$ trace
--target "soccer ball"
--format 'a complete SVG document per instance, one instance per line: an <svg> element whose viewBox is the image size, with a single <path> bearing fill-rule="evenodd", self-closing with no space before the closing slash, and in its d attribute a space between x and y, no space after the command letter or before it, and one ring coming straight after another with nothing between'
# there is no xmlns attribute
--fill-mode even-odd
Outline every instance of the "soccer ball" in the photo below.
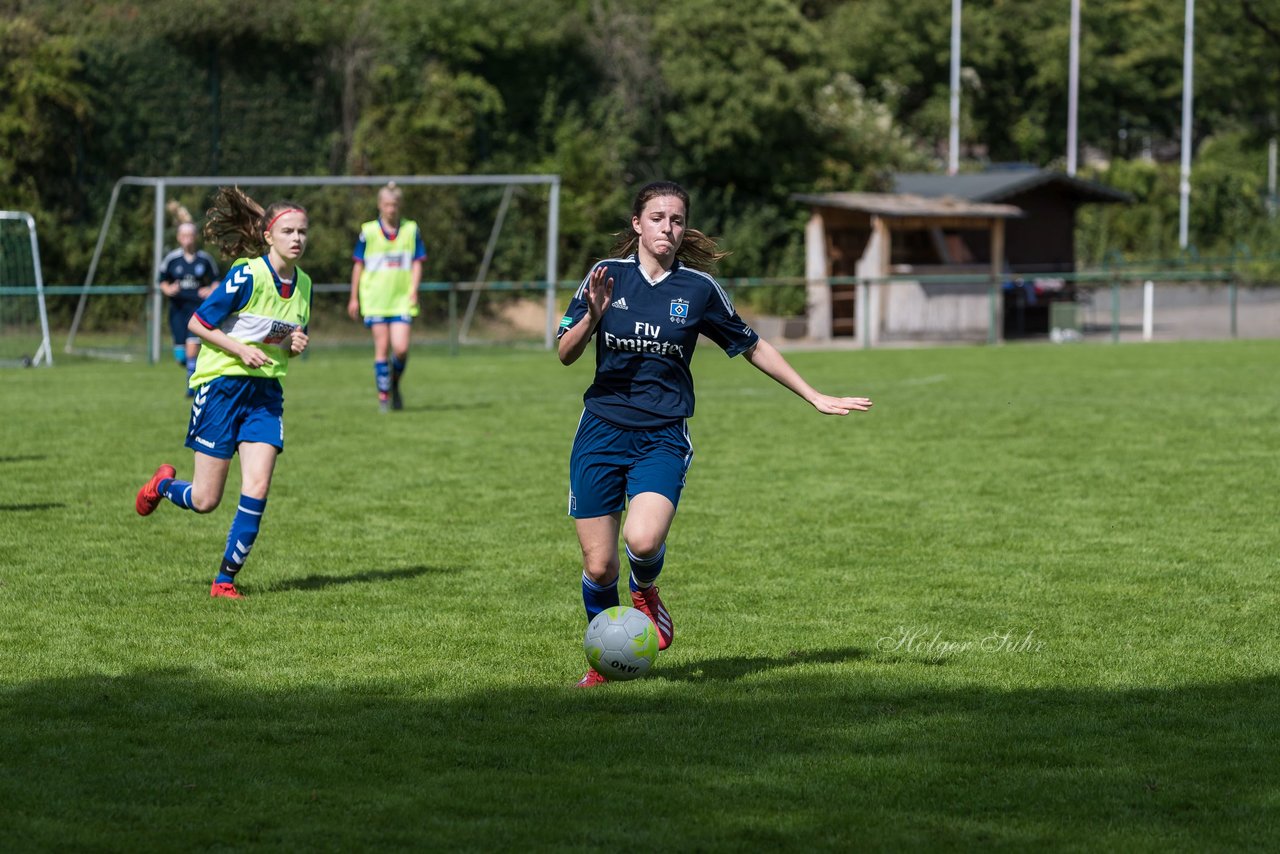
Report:
<svg viewBox="0 0 1280 854"><path fill-rule="evenodd" d="M656 658L658 650L658 636L654 625L644 613L632 607L616 606L602 611L588 625L584 639L584 647L587 659L591 667L610 680L631 680L646 674Z"/></svg>

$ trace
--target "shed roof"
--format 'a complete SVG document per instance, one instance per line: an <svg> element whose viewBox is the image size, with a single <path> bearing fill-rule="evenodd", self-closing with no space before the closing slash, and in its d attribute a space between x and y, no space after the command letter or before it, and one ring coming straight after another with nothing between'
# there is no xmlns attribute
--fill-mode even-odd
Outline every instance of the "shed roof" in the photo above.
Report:
<svg viewBox="0 0 1280 854"><path fill-rule="evenodd" d="M1030 169L1018 169L969 174L950 175L929 173L900 173L894 176L894 189L901 193L932 197L952 196L976 202L997 202L1045 184L1058 184L1083 202L1133 202L1130 195L1100 183L1085 180L1052 170Z"/></svg>
<svg viewBox="0 0 1280 854"><path fill-rule="evenodd" d="M816 194L793 194L791 199L815 206L855 211L887 217L999 219L1018 218L1024 215L1021 209L1012 205L975 202L949 196L934 197L905 193L836 192Z"/></svg>

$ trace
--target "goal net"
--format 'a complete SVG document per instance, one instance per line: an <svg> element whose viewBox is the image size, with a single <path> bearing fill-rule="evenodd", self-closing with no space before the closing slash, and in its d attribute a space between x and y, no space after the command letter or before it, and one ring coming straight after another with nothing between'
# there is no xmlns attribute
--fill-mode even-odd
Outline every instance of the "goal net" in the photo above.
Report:
<svg viewBox="0 0 1280 854"><path fill-rule="evenodd" d="M124 177L114 186L64 348L69 353L160 361L172 348L167 301L157 287L164 258L177 244L171 210L188 209L199 227L218 187L238 186L263 205L283 198L303 205L310 216L309 244L301 265L313 279L312 342L318 344L368 342L368 331L347 316L354 246L362 223L378 217L377 193L390 182L401 190L400 218L417 221L427 254L419 297L421 313L414 325L415 342L452 345L517 341L552 346L557 307L555 291L559 234L559 175L514 175L440 176L218 176ZM114 323L114 351L95 345ZM224 272L233 259L220 257L217 248L203 245Z"/></svg>
<svg viewBox="0 0 1280 854"><path fill-rule="evenodd" d="M34 218L28 213L20 211L0 211L0 364L32 366L52 364L49 330L43 280Z"/></svg>

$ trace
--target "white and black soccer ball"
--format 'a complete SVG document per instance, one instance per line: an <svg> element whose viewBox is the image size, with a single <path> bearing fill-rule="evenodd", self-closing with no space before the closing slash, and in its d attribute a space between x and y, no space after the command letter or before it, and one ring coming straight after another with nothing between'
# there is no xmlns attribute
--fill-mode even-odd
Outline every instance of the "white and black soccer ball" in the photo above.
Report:
<svg viewBox="0 0 1280 854"><path fill-rule="evenodd" d="M589 665L609 680L629 680L641 677L649 671L658 654L658 634L652 621L640 610L625 606L615 606L602 611L588 625L584 639L584 647Z"/></svg>

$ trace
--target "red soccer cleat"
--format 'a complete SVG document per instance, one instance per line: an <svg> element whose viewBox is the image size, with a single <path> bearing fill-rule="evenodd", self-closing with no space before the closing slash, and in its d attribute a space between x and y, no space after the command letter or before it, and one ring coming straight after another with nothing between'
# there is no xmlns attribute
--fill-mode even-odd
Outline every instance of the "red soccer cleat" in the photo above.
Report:
<svg viewBox="0 0 1280 854"><path fill-rule="evenodd" d="M660 597L657 585L648 588L630 592L634 607L643 612L655 624L659 637L658 650L664 650L669 647L673 640L674 628L671 617Z"/></svg>
<svg viewBox="0 0 1280 854"><path fill-rule="evenodd" d="M211 587L210 594L212 598L219 598L240 599L245 598L237 590L234 584L229 582L223 583L214 582Z"/></svg>
<svg viewBox="0 0 1280 854"><path fill-rule="evenodd" d="M598 672L593 668L589 668L584 675L575 685L576 688L589 688L604 685L607 681L603 675Z"/></svg>
<svg viewBox="0 0 1280 854"><path fill-rule="evenodd" d="M135 509L139 515L144 516L151 514L162 500L158 490L158 483L165 478L172 479L176 474L174 467L164 463L158 468L153 476L138 492L135 501Z"/></svg>

